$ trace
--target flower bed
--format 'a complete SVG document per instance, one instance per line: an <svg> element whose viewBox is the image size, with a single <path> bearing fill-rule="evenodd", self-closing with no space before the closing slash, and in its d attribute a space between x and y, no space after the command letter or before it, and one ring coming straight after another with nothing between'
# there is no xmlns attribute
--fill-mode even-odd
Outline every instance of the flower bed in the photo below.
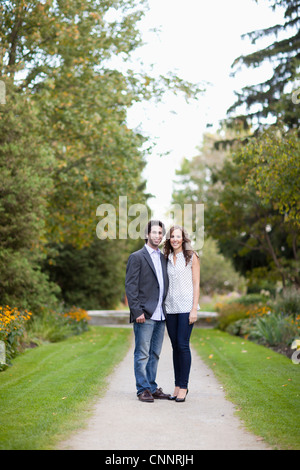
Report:
<svg viewBox="0 0 300 470"><path fill-rule="evenodd" d="M75 333L78 334L83 333L81 332L87 331L88 327L88 322L89 318L88 314L86 310L80 308L72 307L73 308L69 311L63 314L63 316L67 319L69 324L73 327Z"/></svg>
<svg viewBox="0 0 300 470"><path fill-rule="evenodd" d="M12 308L7 305L5 306L0 306L0 340L4 342L6 351L6 363L0 364L0 371L4 369L7 365L11 363L11 359L17 355L19 351L20 347L20 342L23 335L25 331L25 325L31 317L32 313L26 310L19 310L16 308Z"/></svg>
<svg viewBox="0 0 300 470"><path fill-rule="evenodd" d="M295 339L300 338L300 313L295 300L296 294L299 298L299 293L295 293L293 298L293 302L290 301L291 294L287 297L289 302L288 308L284 308L287 304L284 297L272 302L268 301L257 303L251 303L251 300L255 300L253 296L247 299L248 296L242 299L241 298L229 303L216 305L216 309L219 313L218 324L218 328L231 334L245 338L268 347L289 357L293 354L292 344ZM299 305L299 300L296 299Z"/></svg>
<svg viewBox="0 0 300 470"><path fill-rule="evenodd" d="M34 315L30 312L26 310L19 310L16 308L12 308L7 305L0 308L0 340L5 344L6 359L5 363L0 363L0 371L4 370L8 365L11 365L11 360L19 353L26 348L36 346L45 342L57 342L74 335L80 334L88 330L88 322L89 318L87 313L84 309L73 307L68 312L62 312L50 311L46 309L38 315Z"/></svg>

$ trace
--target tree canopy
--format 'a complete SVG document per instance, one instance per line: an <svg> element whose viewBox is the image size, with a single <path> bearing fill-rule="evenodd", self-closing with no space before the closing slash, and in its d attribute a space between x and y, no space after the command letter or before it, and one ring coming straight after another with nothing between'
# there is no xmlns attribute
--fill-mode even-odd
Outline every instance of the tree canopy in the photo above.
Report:
<svg viewBox="0 0 300 470"><path fill-rule="evenodd" d="M284 19L282 24L277 24L264 29L246 33L242 36L251 40L252 44L259 43L262 38L271 38L270 43L266 46L252 53L238 57L233 64L234 71L238 73L238 66L243 66L255 68L260 67L264 62L268 61L272 64L273 72L272 76L261 83L245 86L240 92L236 92L237 100L229 109L230 114L237 111L241 105L245 104L247 108L247 114L243 115L244 120L252 121L255 117L260 124L264 123L266 118L273 118L281 120L290 128L299 128L299 111L292 97L292 92L299 87L300 45L300 21L299 12L300 4L299 0L268 0L272 9L284 8ZM252 110L258 105L258 109Z"/></svg>
<svg viewBox="0 0 300 470"><path fill-rule="evenodd" d="M48 274L56 282L53 269L49 270L62 255L62 247L72 247L78 250L93 248L96 252L101 251L102 262L106 269L114 269L113 263L104 262L105 252L108 258L113 251L99 249L101 241L96 238L96 208L103 203L110 203L118 210L118 196L126 195L129 203L146 203L147 198L142 173L145 163L144 136L127 126L127 110L134 103L145 99L160 98L166 90L182 91L186 96L195 97L198 87L184 81L174 74L156 79L145 73L136 73L128 67L122 71L112 66L111 59L117 55L124 63L141 43L139 23L146 7L146 1L127 0L8 0L0 4L0 80L6 84L6 104L0 104L0 165L2 170L0 191L1 251L1 273L0 296L3 302L13 301L23 305L36 304L41 297L39 290L44 285L44 300L51 291L46 280ZM24 277L19 271L22 263L29 268ZM104 273L99 271L99 290ZM125 256L119 256L119 263L123 265ZM8 280L5 273L11 271L12 275ZM33 274L38 278L32 285ZM124 250L133 249L129 243ZM59 282L61 289L67 283Z"/></svg>

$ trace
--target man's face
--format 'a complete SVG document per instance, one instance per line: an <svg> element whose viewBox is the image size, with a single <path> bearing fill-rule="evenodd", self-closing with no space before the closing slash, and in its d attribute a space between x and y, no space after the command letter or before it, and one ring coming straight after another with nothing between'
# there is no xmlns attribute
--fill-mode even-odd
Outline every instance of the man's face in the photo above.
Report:
<svg viewBox="0 0 300 470"><path fill-rule="evenodd" d="M151 227L151 231L148 235L148 244L154 248L158 248L163 238L163 231L162 227L154 225Z"/></svg>

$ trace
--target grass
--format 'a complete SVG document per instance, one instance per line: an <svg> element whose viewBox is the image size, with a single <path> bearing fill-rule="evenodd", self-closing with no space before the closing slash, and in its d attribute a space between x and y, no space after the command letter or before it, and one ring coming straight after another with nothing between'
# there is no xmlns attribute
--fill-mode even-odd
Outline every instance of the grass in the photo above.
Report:
<svg viewBox="0 0 300 470"><path fill-rule="evenodd" d="M1 405L0 422L0 450L38 450L53 449L57 443L73 430L84 424L86 418L96 397L102 395L106 386L106 379L118 362L122 360L130 344L130 329L118 328L91 327L89 331L79 336L75 336L59 343L47 344L31 350L27 350L13 361L13 366L0 373L0 401Z"/></svg>
<svg viewBox="0 0 300 470"><path fill-rule="evenodd" d="M118 362L122 360L130 344L131 330L126 328L91 327L89 332L68 339L59 343L47 344L25 352L13 360L13 366L0 373L0 450L39 450L52 449L71 432L84 424L96 398L104 394L108 376ZM299 419L300 415L300 366L293 364L291 360L264 347L214 329L195 329L192 335L193 346L206 363L212 368L216 376L223 385L228 399L236 405L237 412L248 429L257 435L261 436L276 449L300 449Z"/></svg>
<svg viewBox="0 0 300 470"><path fill-rule="evenodd" d="M291 360L284 356L262 346L256 344L214 329L194 329L192 336L192 344L199 355L213 370L216 376L223 385L228 399L236 405L237 412L248 429L257 435L262 437L275 449L300 449L300 435L299 431L300 413L300 365L293 364Z"/></svg>

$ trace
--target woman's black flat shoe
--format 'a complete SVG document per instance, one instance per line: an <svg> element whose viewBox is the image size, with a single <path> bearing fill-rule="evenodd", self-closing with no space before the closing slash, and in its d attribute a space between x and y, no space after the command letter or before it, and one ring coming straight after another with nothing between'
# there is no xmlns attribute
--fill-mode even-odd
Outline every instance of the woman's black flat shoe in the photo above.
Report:
<svg viewBox="0 0 300 470"><path fill-rule="evenodd" d="M186 397L188 393L188 389L187 388L186 394L184 398L179 398L175 397L175 401L178 402L185 402Z"/></svg>

